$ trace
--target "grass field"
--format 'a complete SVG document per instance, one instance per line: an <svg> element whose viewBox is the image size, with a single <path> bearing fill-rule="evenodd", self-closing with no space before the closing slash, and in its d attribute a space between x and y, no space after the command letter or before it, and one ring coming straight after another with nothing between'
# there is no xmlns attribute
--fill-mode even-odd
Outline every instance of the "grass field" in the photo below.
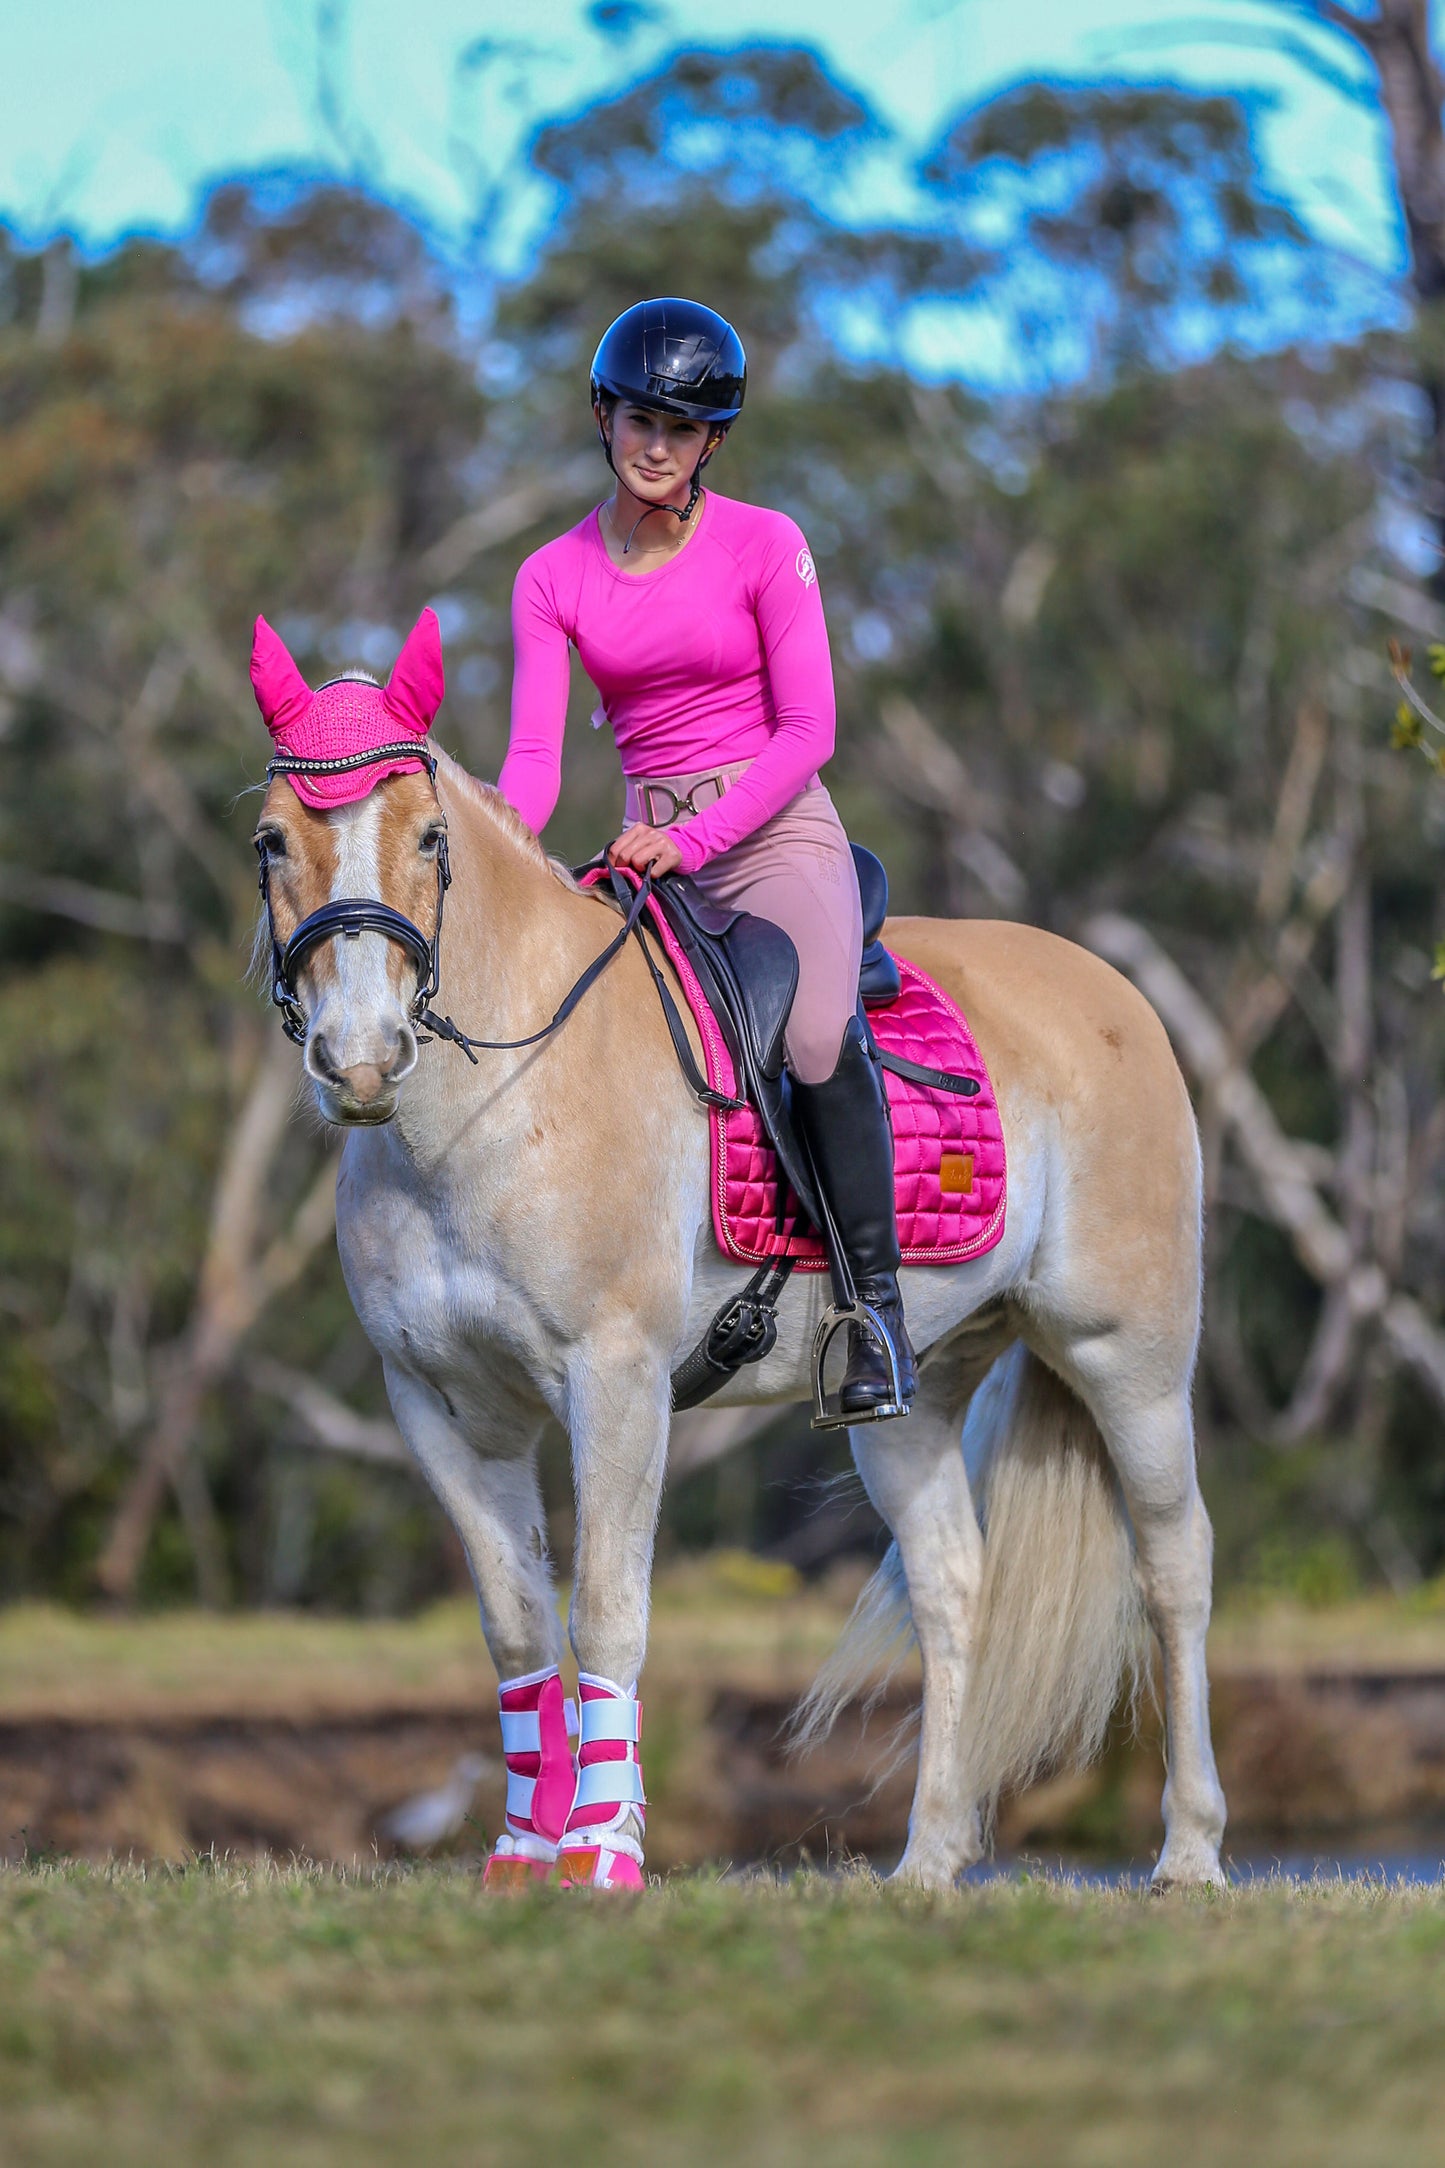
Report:
<svg viewBox="0 0 1445 2168"><path fill-rule="evenodd" d="M629 2168L725 2163L1044 2168L1413 2168L1445 2160L1445 1888L1255 1884L1212 1899L1161 1901L1040 1881L971 1887L939 1901L900 1897L861 1877L764 1882L678 1874L637 1903L543 1893L520 1904L484 1899L472 1864L448 1863L344 1873L216 1863L89 1868L34 1858L0 1872L0 2168L304 2168L626 2162ZM470 1605L450 1604L407 1622L168 1615L121 1622L32 1607L0 1616L0 1719L131 1718L269 1710L296 1720L452 1701L489 1712L494 1686ZM792 1690L809 1677L853 1591L807 1588L726 1555L662 1577L648 1674L654 1766L665 1775L659 1827L685 1823L686 1745L717 1682ZM1445 1604L1433 1590L1405 1604L1375 1598L1323 1614L1246 1606L1220 1624L1217 1668L1437 1670L1445 1663ZM1158 1758L1142 1757L1139 1778L1157 1814ZM1258 1759L1263 1735L1249 1731L1239 1752Z"/></svg>
<svg viewBox="0 0 1445 2168"><path fill-rule="evenodd" d="M472 1874L432 1867L349 1878L203 1864L183 1872L32 1867L0 1873L0 2158L8 2168L149 2164L507 2164L536 2162L917 2164L1114 2168L1269 2163L1271 2168L1407 2168L1440 2161L1445 2057L1445 1906L1440 1892L1281 1885L1191 1901L1027 1883L966 1890L943 1901L897 1897L864 1880L763 1886L680 1879L638 1901L542 1894L519 1903L484 1899Z"/></svg>

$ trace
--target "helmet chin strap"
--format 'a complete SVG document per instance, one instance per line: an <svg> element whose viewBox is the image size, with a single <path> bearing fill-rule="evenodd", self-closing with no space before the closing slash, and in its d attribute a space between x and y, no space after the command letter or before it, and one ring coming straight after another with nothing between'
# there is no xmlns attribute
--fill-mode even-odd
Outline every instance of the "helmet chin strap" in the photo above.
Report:
<svg viewBox="0 0 1445 2168"><path fill-rule="evenodd" d="M703 451L692 474L687 505L681 509L671 504L648 506L634 523L623 544L623 555L629 552L638 529L646 518L656 513L672 513L683 526L690 520L702 490L701 474L717 447L711 444ZM616 477L617 471L613 459L610 439L599 414L597 423L599 436L609 468ZM722 428L721 436L726 436L726 428Z"/></svg>

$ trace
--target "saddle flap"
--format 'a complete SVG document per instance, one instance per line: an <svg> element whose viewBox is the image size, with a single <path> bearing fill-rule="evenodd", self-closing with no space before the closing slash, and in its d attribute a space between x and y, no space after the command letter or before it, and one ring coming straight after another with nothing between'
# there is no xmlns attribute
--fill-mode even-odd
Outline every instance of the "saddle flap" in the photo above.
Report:
<svg viewBox="0 0 1445 2168"><path fill-rule="evenodd" d="M796 946L780 926L745 911L724 911L705 903L692 883L682 876L669 875L654 883L654 896L690 957L700 952L712 985L719 989L728 1018L745 1050L747 1063L761 1076L775 1080L782 1072L784 1033L799 979Z"/></svg>
<svg viewBox="0 0 1445 2168"><path fill-rule="evenodd" d="M785 1030L798 983L799 965L796 947L789 936L773 922L747 913L738 913L726 937L725 951L736 973L746 1029L752 1041L762 1074L776 1078L782 1070Z"/></svg>
<svg viewBox="0 0 1445 2168"><path fill-rule="evenodd" d="M685 908L694 927L710 939L719 940L725 937L743 914L736 910L717 905L705 898L689 875L675 873L665 877L669 894L677 896Z"/></svg>

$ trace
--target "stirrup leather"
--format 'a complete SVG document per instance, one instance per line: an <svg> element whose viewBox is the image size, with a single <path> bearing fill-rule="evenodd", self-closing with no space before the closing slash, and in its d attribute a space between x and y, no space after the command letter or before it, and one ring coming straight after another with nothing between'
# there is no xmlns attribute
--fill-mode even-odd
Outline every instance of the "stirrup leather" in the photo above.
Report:
<svg viewBox="0 0 1445 2168"><path fill-rule="evenodd" d="M850 1428L864 1424L907 1417L911 1407L903 1392L901 1366L893 1338L879 1311L859 1297L852 1304L833 1302L824 1312L815 1333L812 1350L814 1412L811 1426L816 1429ZM868 1331L882 1349L890 1380L890 1397L867 1410L846 1414L841 1407L842 1382L830 1396L825 1385L825 1365L837 1335L854 1326Z"/></svg>

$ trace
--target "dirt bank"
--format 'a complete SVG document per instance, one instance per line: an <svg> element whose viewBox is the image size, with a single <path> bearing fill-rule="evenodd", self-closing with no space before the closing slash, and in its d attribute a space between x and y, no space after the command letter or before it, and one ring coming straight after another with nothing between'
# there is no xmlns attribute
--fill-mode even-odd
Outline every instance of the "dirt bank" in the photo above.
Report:
<svg viewBox="0 0 1445 2168"><path fill-rule="evenodd" d="M0 1618L0 1854L178 1858L205 1849L345 1861L398 1851L389 1819L405 1802L448 1785L467 1756L484 1762L450 1847L477 1851L501 1822L503 1788L489 1670L469 1608L448 1605L411 1623L174 1617L112 1624L44 1610ZM912 1758L880 1780L897 1727L908 1725L917 1686L905 1673L866 1724L851 1711L825 1747L801 1762L788 1759L781 1734L786 1714L836 1632L852 1587L802 1590L749 1561L723 1558L669 1577L660 1589L645 1696L651 1859L659 1869L700 1861L895 1856L905 1838ZM1378 1607L1353 1617L1249 1619L1222 1630L1213 1663L1216 1736L1236 1844L1445 1820L1445 1617ZM1082 1847L1146 1858L1159 1839L1160 1746L1152 1717L1136 1736L1118 1735L1098 1769L1043 1785L1006 1807L1001 1834L1006 1845Z"/></svg>
<svg viewBox="0 0 1445 2168"><path fill-rule="evenodd" d="M0 1722L0 1850L8 1858L39 1854L178 1858L202 1850L346 1861L397 1852L388 1819L409 1798L445 1786L465 1756L487 1759L454 1847L478 1850L501 1821L503 1781L488 1716L467 1702L428 1708L388 1705L298 1720L274 1714L32 1718ZM789 1761L780 1735L791 1697L744 1686L717 1689L700 1724L666 1697L649 1707L651 1857L659 1869L709 1859L888 1858L903 1845L911 1783L909 1763L877 1783L891 1731L911 1716L911 1696L891 1694L866 1726L850 1713L824 1748L802 1761ZM1217 1734L1235 1841L1333 1833L1445 1816L1445 1674L1330 1674L1314 1676L1225 1675L1216 1681ZM1146 1854L1157 1841L1161 1762L1156 1738L1117 1739L1099 1769L1039 1787L1007 1807L1001 1836L1009 1844L1082 1846Z"/></svg>

